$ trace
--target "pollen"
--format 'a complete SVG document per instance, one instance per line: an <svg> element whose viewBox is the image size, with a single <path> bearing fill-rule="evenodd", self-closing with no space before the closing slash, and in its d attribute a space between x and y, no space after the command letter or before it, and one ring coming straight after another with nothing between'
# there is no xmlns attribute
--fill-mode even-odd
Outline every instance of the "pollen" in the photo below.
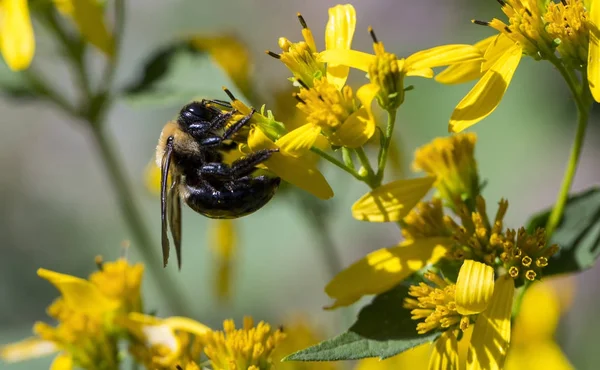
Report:
<svg viewBox="0 0 600 370"><path fill-rule="evenodd" d="M285 338L285 334L280 330L272 331L271 326L261 321L255 328L252 318L246 317L244 320L243 328L237 330L232 320L226 320L223 325L224 331L218 331L207 333L205 340L206 346L204 350L211 362L213 370L248 370L254 368L265 370L272 368L271 354L277 344Z"/></svg>
<svg viewBox="0 0 600 370"><path fill-rule="evenodd" d="M413 240L421 238L447 236L451 236L451 230L446 225L444 219L445 217L441 199L435 198L430 201L422 202L418 203L402 221L402 233L406 240Z"/></svg>
<svg viewBox="0 0 600 370"><path fill-rule="evenodd" d="M524 227L517 230L507 230L505 234L505 240L503 244L503 251L500 257L510 276L514 279L524 279L532 281L541 275L542 269L548 265L548 258L558 251L558 246L554 245L546 247L546 236L545 229L539 228L532 234L528 234Z"/></svg>
<svg viewBox="0 0 600 370"><path fill-rule="evenodd" d="M587 64L589 37L590 30L594 27L589 20L589 15L581 0L565 0L558 3L549 2L544 20L547 24L546 29L549 35L553 38L559 41L557 49L563 59L574 68Z"/></svg>
<svg viewBox="0 0 600 370"><path fill-rule="evenodd" d="M298 93L299 102L296 106L307 115L307 122L320 127L326 135L332 134L347 120L349 116L357 110L358 104L350 87L345 85L340 91L332 84L328 82L326 78L314 81L314 85L311 89L308 85Z"/></svg>
<svg viewBox="0 0 600 370"><path fill-rule="evenodd" d="M414 170L421 170L437 178L435 186L444 200L451 203L457 202L461 199L470 199L474 200L479 193L479 181L477 169L477 164L474 157L474 148L477 138L474 133L465 133L443 138L437 138L430 143L421 147L416 151L413 166Z"/></svg>
<svg viewBox="0 0 600 370"><path fill-rule="evenodd" d="M422 283L409 287L409 295L415 298L406 298L403 307L411 310L412 320L425 320L417 324L417 333L423 334L436 329L447 329L457 327L465 331L469 325L470 321L468 317L460 315L457 311L457 307L455 297L456 286L447 282L440 276L432 272L424 273L424 276L432 285Z"/></svg>

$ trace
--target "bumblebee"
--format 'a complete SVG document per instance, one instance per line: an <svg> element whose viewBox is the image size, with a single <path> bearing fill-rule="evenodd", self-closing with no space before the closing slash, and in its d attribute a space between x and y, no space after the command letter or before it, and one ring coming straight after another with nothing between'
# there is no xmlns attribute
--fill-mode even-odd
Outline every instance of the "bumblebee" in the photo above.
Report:
<svg viewBox="0 0 600 370"><path fill-rule="evenodd" d="M193 210L209 218L228 219L238 218L254 212L262 207L273 197L280 183L280 177L256 176L252 175L257 165L269 159L278 149L264 149L249 154L235 161L230 165L223 163L223 151L234 149L235 143L228 143L234 134L248 123L255 111L253 110L238 121L230 123L235 112L229 103L221 100L204 100L190 103L182 108L177 119L166 124L161 133L156 152L156 160L161 169L161 221L163 264L167 265L170 247L167 232L169 226L175 247L179 268L181 268L181 238L182 232L181 199ZM221 110L216 106L223 106L227 111Z"/></svg>

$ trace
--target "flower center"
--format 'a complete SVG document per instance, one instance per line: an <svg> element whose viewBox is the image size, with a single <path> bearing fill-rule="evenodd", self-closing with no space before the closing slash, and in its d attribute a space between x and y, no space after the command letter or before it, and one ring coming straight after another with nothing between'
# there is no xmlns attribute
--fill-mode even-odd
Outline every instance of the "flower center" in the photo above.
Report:
<svg viewBox="0 0 600 370"><path fill-rule="evenodd" d="M589 20L589 15L582 1L578 0L564 0L559 3L550 2L547 9L544 19L547 24L546 29L549 35L554 39L559 40L557 50L566 61L571 63L574 67L578 67L587 63L587 58L589 39L589 32L593 26Z"/></svg>

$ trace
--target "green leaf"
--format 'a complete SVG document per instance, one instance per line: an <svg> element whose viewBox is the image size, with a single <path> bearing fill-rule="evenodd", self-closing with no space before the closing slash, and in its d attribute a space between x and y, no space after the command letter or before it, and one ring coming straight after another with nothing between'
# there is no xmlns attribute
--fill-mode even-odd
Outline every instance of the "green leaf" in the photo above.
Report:
<svg viewBox="0 0 600 370"><path fill-rule="evenodd" d="M549 259L549 265L543 269L544 276L575 272L592 267L600 254L600 188L593 188L571 196L567 202L562 219L551 238L550 244L557 244L560 248L559 252ZM551 208L532 217L527 228L530 233L539 227L544 227L549 217Z"/></svg>
<svg viewBox="0 0 600 370"><path fill-rule="evenodd" d="M228 99L221 87L226 86L239 98L244 98L235 87L235 85L227 75L207 53L198 50L191 46L189 42L183 42L158 51L148 59L141 75L136 81L126 88L123 94L127 102L134 106L148 106L161 107L175 105L182 105L192 100L204 98L217 99Z"/></svg>
<svg viewBox="0 0 600 370"><path fill-rule="evenodd" d="M0 93L12 98L32 98L39 95L31 81L27 78L26 71L17 72L10 70L4 61L0 61Z"/></svg>
<svg viewBox="0 0 600 370"><path fill-rule="evenodd" d="M313 346L287 356L283 361L322 361L355 360L371 357L388 358L424 343L433 341L441 334L437 332L421 335L417 334L416 327L417 321L411 319L410 311L402 307L404 298L408 295L408 288L402 284L391 290L375 297L372 302L361 310L357 320L347 332Z"/></svg>

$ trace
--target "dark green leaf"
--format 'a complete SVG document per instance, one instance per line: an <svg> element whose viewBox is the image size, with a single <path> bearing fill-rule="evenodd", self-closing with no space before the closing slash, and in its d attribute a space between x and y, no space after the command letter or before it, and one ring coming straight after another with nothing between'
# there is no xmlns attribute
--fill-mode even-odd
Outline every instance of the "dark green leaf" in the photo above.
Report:
<svg viewBox="0 0 600 370"><path fill-rule="evenodd" d="M347 332L313 346L290 355L283 360L288 361L320 361L353 360L371 357L388 358L424 343L433 341L441 334L438 332L422 335L417 334L416 327L417 322L411 319L410 311L402 307L404 298L407 296L408 290L407 286L400 285L389 291L375 297L373 301L361 310L357 320Z"/></svg>
<svg viewBox="0 0 600 370"><path fill-rule="evenodd" d="M182 42L159 51L150 57L137 81L126 88L123 94L128 102L133 105L146 106L157 106L181 105L194 99L207 98L228 99L221 88L226 85L237 97L244 98L236 89L235 85L223 70L215 63L208 53L195 49L186 42Z"/></svg>
<svg viewBox="0 0 600 370"><path fill-rule="evenodd" d="M12 98L33 98L39 95L31 81L27 77L26 72L17 72L10 70L6 64L2 61L0 61L0 92L5 95Z"/></svg>
<svg viewBox="0 0 600 370"><path fill-rule="evenodd" d="M572 195L567 202L562 219L551 238L551 244L558 244L560 251L549 260L549 264L542 272L546 276L580 271L592 267L600 254L600 188L593 188L578 194ZM544 227L549 217L551 209L545 211L533 216L528 224L528 231L532 232L539 227Z"/></svg>

